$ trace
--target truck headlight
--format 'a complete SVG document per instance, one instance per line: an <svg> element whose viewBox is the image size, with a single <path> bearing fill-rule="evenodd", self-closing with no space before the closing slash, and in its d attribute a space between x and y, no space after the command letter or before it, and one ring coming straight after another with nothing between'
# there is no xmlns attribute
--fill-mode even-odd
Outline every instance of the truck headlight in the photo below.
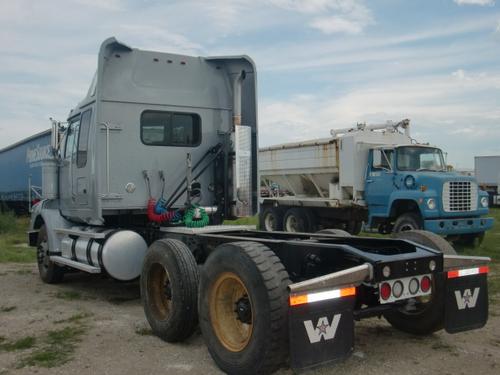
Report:
<svg viewBox="0 0 500 375"><path fill-rule="evenodd" d="M411 175L407 175L404 180L405 186L409 189L413 188L415 185L415 178Z"/></svg>
<svg viewBox="0 0 500 375"><path fill-rule="evenodd" d="M487 208L488 206L488 197L482 197L480 201L481 205L483 208Z"/></svg>
<svg viewBox="0 0 500 375"><path fill-rule="evenodd" d="M428 209L432 210L436 209L436 203L435 199L431 198L429 199L428 199L426 203L428 208Z"/></svg>

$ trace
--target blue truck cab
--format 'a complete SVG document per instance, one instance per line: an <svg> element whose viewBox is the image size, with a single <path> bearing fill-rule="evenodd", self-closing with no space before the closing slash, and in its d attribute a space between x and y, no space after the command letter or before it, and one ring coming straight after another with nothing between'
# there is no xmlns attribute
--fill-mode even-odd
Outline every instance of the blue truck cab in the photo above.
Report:
<svg viewBox="0 0 500 375"><path fill-rule="evenodd" d="M484 236L484 232L493 226L493 218L488 217L488 193L480 190L476 181L473 177L462 175L448 170L441 149L427 145L411 144L396 146L380 146L369 150L365 182L365 197L369 214L368 220L369 226L378 228L381 233L397 232L414 229L423 229L447 236L451 239L470 243Z"/></svg>

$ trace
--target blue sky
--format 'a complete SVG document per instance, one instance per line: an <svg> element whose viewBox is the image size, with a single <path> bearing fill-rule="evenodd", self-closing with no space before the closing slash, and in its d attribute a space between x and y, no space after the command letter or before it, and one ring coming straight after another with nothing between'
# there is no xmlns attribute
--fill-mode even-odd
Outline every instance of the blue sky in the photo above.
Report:
<svg viewBox="0 0 500 375"><path fill-rule="evenodd" d="M420 141L438 145L448 152L448 161L460 168L473 167L473 155L500 154L500 1L488 0L308 0L186 0L182 1L130 0L0 0L0 148L50 126L47 118L65 119L68 112L85 94L96 66L96 56L100 44L106 37L113 36L134 47L195 55L248 54L256 61L258 69L260 145L329 136L330 128L351 126L358 122L382 122L407 118L412 119L412 135Z"/></svg>

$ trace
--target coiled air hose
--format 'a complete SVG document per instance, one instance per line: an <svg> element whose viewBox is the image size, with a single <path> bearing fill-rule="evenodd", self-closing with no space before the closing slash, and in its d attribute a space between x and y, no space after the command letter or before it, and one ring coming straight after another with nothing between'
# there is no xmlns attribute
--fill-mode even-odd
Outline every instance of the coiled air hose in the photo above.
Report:
<svg viewBox="0 0 500 375"><path fill-rule="evenodd" d="M148 200L147 209L147 215L149 220L155 222L160 223L168 221L170 221L175 218L178 213L177 211L169 211L165 210L163 213L159 214L155 213L156 203L155 199L151 198Z"/></svg>
<svg viewBox="0 0 500 375"><path fill-rule="evenodd" d="M184 223L186 227L193 228L199 228L204 227L209 224L209 217L204 208L197 205L193 205L188 209L187 209L184 215Z"/></svg>

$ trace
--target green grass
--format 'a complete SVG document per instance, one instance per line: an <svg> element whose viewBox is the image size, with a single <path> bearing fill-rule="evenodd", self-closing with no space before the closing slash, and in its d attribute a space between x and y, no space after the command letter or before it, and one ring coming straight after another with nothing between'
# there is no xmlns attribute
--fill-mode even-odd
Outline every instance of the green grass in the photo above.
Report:
<svg viewBox="0 0 500 375"><path fill-rule="evenodd" d="M78 324L78 325L69 326L61 329L49 331L44 337L42 345L22 358L17 364L17 368L21 368L29 366L34 366L48 368L58 367L66 363L71 360L77 345L82 339L83 334L86 332L86 326Z"/></svg>
<svg viewBox="0 0 500 375"><path fill-rule="evenodd" d="M259 219L258 220L258 215L255 215L255 216L237 219L235 220L225 220L224 223L226 225L258 225Z"/></svg>
<svg viewBox="0 0 500 375"><path fill-rule="evenodd" d="M91 313L85 312L83 313L79 313L75 314L70 317L66 319L54 321L55 324L68 323L81 323L82 320L90 317L94 315Z"/></svg>
<svg viewBox="0 0 500 375"><path fill-rule="evenodd" d="M135 333L139 335L144 336L153 335L151 328L147 328L143 327L144 328L136 328Z"/></svg>
<svg viewBox="0 0 500 375"><path fill-rule="evenodd" d="M9 352L21 350L25 350L31 348L35 345L36 340L35 337L31 336L27 336L25 337L12 342L8 342L2 343L0 345L0 351L5 351Z"/></svg>
<svg viewBox="0 0 500 375"><path fill-rule="evenodd" d="M0 212L0 263L12 262L21 263L32 263L36 261L36 252L34 248L22 247L18 246L27 242L27 236L26 232L29 225L29 217L15 217L12 213L6 212Z"/></svg>
<svg viewBox="0 0 500 375"><path fill-rule="evenodd" d="M83 297L81 293L77 291L60 291L54 294L55 297L60 299L67 300L71 300L69 301L75 300L79 300L83 299Z"/></svg>
<svg viewBox="0 0 500 375"><path fill-rule="evenodd" d="M0 312L10 312L16 309L16 306L1 306L0 308Z"/></svg>

